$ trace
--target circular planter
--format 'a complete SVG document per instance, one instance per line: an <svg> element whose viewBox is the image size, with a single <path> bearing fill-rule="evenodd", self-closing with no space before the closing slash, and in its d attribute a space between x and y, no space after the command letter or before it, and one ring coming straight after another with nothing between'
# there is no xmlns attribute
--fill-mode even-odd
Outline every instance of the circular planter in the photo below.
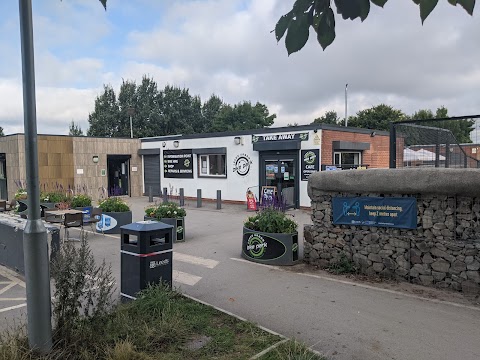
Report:
<svg viewBox="0 0 480 360"><path fill-rule="evenodd" d="M267 233L248 229L244 227L243 230L242 253L242 257L250 261L274 265L293 265L297 263L299 259L298 250L298 232L290 234L282 233Z"/></svg>
<svg viewBox="0 0 480 360"><path fill-rule="evenodd" d="M144 220L153 220L162 222L173 226L173 241L176 242L184 242L185 240L185 219L184 217L180 218L163 218L159 219L152 217L144 216Z"/></svg>
<svg viewBox="0 0 480 360"><path fill-rule="evenodd" d="M106 212L102 213L101 219L96 225L96 229L98 233L102 233L101 232L109 234L120 234L121 232L120 227L128 224L132 223L132 211L126 212Z"/></svg>

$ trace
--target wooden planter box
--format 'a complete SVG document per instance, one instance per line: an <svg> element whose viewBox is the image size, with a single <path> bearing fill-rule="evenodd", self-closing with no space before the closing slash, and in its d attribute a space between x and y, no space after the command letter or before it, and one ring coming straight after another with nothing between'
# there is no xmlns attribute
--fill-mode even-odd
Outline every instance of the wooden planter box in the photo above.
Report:
<svg viewBox="0 0 480 360"><path fill-rule="evenodd" d="M159 219L151 217L145 216L144 215L144 220L153 220L162 222L173 226L173 241L177 242L181 242L185 241L185 219L184 217L180 218L165 218Z"/></svg>
<svg viewBox="0 0 480 360"><path fill-rule="evenodd" d="M132 211L127 212L104 212L101 217L101 219L96 225L96 229L98 233L102 233L101 232L109 234L121 234L120 227L126 225L132 223Z"/></svg>
<svg viewBox="0 0 480 360"><path fill-rule="evenodd" d="M265 264L278 265L293 265L297 263L299 259L298 248L298 232L290 234L280 233L267 233L251 230L244 227L243 230L242 253L242 257L248 260Z"/></svg>

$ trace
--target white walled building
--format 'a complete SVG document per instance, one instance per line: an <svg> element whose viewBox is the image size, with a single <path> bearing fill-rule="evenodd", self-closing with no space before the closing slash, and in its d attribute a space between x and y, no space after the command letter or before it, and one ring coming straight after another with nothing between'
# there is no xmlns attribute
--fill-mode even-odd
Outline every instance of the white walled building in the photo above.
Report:
<svg viewBox="0 0 480 360"><path fill-rule="evenodd" d="M315 171L319 171L322 165L335 165L339 168L354 168L362 165L372 167L388 167L388 134L377 131L319 124L302 126L217 133L167 136L141 139L141 148L138 154L142 156L144 187L144 194L148 194L148 188L152 187L153 194L158 197L166 187L169 195L179 195L179 189L183 187L185 197L194 199L197 195L197 189L201 189L203 199L216 199L217 189L222 191L222 200L246 203L246 194L249 189L259 198L263 186L275 187L283 196L288 206L297 208L311 206L307 191L308 175Z"/></svg>

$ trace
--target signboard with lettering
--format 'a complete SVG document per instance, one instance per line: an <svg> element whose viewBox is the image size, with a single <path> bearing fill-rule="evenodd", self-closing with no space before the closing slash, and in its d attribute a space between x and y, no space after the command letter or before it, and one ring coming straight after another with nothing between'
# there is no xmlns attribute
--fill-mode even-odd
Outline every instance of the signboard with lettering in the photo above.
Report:
<svg viewBox="0 0 480 360"><path fill-rule="evenodd" d="M262 186L261 192L262 200L263 201L273 201L277 193L277 188L274 186Z"/></svg>
<svg viewBox="0 0 480 360"><path fill-rule="evenodd" d="M269 141L281 141L290 140L307 141L309 138L309 133L307 132L305 133L296 133L276 134L254 135L252 135L252 143L262 142Z"/></svg>
<svg viewBox="0 0 480 360"><path fill-rule="evenodd" d="M319 171L319 149L314 149L310 150L301 150L301 181L307 181L310 175L315 172Z"/></svg>
<svg viewBox="0 0 480 360"><path fill-rule="evenodd" d="M180 150L164 150L163 153L164 175L165 178L193 178L193 158L191 149L184 149Z"/></svg>
<svg viewBox="0 0 480 360"><path fill-rule="evenodd" d="M409 197L401 198L391 197L387 198L379 197L336 197L332 198L333 216L333 223L337 224L384 227L410 229L417 229L417 207L416 198Z"/></svg>

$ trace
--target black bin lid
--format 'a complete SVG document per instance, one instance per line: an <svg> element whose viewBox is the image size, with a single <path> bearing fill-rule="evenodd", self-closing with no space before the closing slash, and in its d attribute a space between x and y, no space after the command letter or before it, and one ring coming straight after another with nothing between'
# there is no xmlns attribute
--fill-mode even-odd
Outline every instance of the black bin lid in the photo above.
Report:
<svg viewBox="0 0 480 360"><path fill-rule="evenodd" d="M141 221L121 226L120 229L125 230L127 230L137 232L146 232L162 230L169 230L173 228L173 226L161 222L149 220L145 221Z"/></svg>

